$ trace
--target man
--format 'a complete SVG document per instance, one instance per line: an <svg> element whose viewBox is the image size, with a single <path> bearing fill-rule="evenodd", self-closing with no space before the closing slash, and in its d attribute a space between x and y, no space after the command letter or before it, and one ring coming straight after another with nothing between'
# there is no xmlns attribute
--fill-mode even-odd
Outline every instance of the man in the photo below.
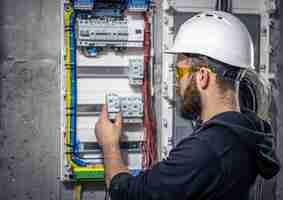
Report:
<svg viewBox="0 0 283 200"><path fill-rule="evenodd" d="M224 12L215 11L198 14L184 23L177 34L173 48L169 53L177 54L177 78L179 85L178 91L183 99L183 108L192 119L201 121L199 127L195 129L192 135L182 140L170 153L167 159L156 164L152 168L134 178L122 161L119 146L122 124L122 119L120 114L116 116L116 120L113 124L108 120L105 106L95 129L97 139L103 150L107 186L109 187L110 195L112 200L148 200L152 199L169 200L196 199L201 200L249 200L249 191L258 174L267 179L271 178L279 172L279 164L274 151L270 125L261 119L253 112L241 112L238 99L239 84L243 71L254 68L253 64L254 51L251 38L245 26L234 16Z"/></svg>

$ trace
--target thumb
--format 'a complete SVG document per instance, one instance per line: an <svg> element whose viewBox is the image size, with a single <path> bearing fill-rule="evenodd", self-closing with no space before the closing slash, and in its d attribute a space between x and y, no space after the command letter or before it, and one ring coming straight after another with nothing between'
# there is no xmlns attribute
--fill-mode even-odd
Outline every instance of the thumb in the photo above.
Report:
<svg viewBox="0 0 283 200"><path fill-rule="evenodd" d="M122 120L122 115L120 111L118 114L117 112L115 119L115 124L114 122L115 126L116 126L120 128L122 127L122 122L123 118Z"/></svg>

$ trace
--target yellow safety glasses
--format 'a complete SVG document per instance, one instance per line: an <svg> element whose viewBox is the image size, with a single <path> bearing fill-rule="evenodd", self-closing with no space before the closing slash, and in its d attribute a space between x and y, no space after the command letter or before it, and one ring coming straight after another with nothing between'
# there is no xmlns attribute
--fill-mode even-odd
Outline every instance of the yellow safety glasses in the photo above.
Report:
<svg viewBox="0 0 283 200"><path fill-rule="evenodd" d="M198 71L201 67L205 67L207 68L209 72L213 72L215 71L211 69L206 65L197 65L199 66L195 65L191 66L192 65L179 65L177 66L176 67L176 81L178 81L184 77L184 76L188 75L188 77L194 72Z"/></svg>
<svg viewBox="0 0 283 200"><path fill-rule="evenodd" d="M190 76L192 73L193 72L192 67L190 67L187 65L179 65L181 66L177 66L176 69L176 80L178 81L184 77L186 75Z"/></svg>

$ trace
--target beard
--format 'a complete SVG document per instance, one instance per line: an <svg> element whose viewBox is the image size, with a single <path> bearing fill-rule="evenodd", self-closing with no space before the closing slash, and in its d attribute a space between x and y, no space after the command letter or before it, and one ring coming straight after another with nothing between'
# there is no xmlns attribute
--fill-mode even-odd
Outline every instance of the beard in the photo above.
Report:
<svg viewBox="0 0 283 200"><path fill-rule="evenodd" d="M184 94L182 98L182 105L181 112L183 116L183 117L187 118L191 120L199 120L201 113L202 110L201 103L200 91L198 89L196 83L196 78L194 74L193 73L192 78L189 84L185 90Z"/></svg>

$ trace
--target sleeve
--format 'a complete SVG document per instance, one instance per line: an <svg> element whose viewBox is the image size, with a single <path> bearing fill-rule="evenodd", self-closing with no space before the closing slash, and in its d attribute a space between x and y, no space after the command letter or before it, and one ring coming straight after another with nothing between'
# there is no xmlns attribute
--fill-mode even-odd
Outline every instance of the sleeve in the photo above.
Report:
<svg viewBox="0 0 283 200"><path fill-rule="evenodd" d="M109 191L112 200L174 200L188 199L186 198L197 199L206 191L208 192L212 188L216 178L220 171L220 162L215 153L203 142L197 138L187 138L177 145L170 153L168 158L153 166L154 167L135 177L127 173L122 173L115 175L111 181Z"/></svg>

